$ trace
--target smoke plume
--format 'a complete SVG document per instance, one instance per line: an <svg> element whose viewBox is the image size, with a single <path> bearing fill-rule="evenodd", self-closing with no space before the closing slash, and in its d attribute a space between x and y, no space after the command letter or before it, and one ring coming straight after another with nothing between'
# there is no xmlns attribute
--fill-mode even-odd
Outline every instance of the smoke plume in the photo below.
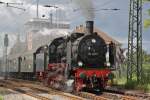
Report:
<svg viewBox="0 0 150 100"><path fill-rule="evenodd" d="M92 21L93 21L95 16L94 12L94 8L92 0L72 0L81 10L83 14L86 18L87 20Z"/></svg>
<svg viewBox="0 0 150 100"><path fill-rule="evenodd" d="M63 36L70 35L68 34L72 31L68 29L50 29L44 28L44 29L39 31L38 33L43 35L46 36L51 35L52 38L55 38Z"/></svg>

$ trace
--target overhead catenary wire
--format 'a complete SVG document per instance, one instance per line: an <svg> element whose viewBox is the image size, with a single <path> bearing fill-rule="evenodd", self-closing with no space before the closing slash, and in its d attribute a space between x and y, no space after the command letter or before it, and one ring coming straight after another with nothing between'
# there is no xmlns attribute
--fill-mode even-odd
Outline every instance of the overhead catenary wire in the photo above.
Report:
<svg viewBox="0 0 150 100"><path fill-rule="evenodd" d="M22 10L26 10L23 8L15 6L11 6L14 5L23 5L23 3L16 3L8 2L4 2L0 1L0 4L6 4L6 7L10 7Z"/></svg>
<svg viewBox="0 0 150 100"><path fill-rule="evenodd" d="M33 0L30 5L30 7L29 5L26 9L26 11L19 14L20 15L26 14L24 13L27 12L33 5L33 4L37 2L36 0Z"/></svg>
<svg viewBox="0 0 150 100"><path fill-rule="evenodd" d="M12 20L13 26L16 26L17 25L19 21L18 21L18 19L16 18ZM20 14L18 14L18 16L25 14L25 13L27 10L30 9L30 7L32 7L32 5L30 7L28 7L28 9L25 10L21 8L17 8L17 9L22 9L23 10L23 13ZM3 26L3 28L1 27L1 30L6 30L8 28L8 26L10 23L7 23L5 26ZM17 5L22 5L22 3L17 3ZM20 29L18 30L18 33L20 33ZM7 7L10 7L10 5L7 5ZM11 39L16 40L11 37ZM5 32L5 33L9 33L9 32ZM12 7L14 8L14 6L11 6ZM14 3L11 3L11 4L14 4ZM34 2L31 3L33 4ZM2 2L0 2L1 4ZM1 49L0 49L2 51ZM15 8L16 8L16 7ZM15 35L15 34L14 35Z"/></svg>
<svg viewBox="0 0 150 100"><path fill-rule="evenodd" d="M8 7L15 8L25 11L25 9L23 8L18 7L9 5L6 6Z"/></svg>
<svg viewBox="0 0 150 100"><path fill-rule="evenodd" d="M19 17L24 15L33 5L32 4L33 4L37 1L35 0L31 3L31 5L27 8L25 9L27 10L25 10L19 14L18 15ZM13 24L16 25L18 24L18 18L17 20L16 18L12 20ZM4 29L2 30L7 29L7 24L6 27L2 28ZM8 25L10 24L9 22Z"/></svg>

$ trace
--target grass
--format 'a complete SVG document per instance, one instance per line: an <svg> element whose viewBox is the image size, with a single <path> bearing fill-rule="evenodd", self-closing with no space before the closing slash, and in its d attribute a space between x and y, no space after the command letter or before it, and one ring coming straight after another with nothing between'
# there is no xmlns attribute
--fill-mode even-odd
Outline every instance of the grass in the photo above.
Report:
<svg viewBox="0 0 150 100"><path fill-rule="evenodd" d="M126 82L126 78L124 77L120 78L118 78L114 79L114 83L118 85L124 85Z"/></svg>
<svg viewBox="0 0 150 100"><path fill-rule="evenodd" d="M150 63L147 63L143 64L143 66L144 70L148 70L146 69L150 70Z"/></svg>
<svg viewBox="0 0 150 100"><path fill-rule="evenodd" d="M123 78L115 79L114 80L114 85L119 87L122 88L132 90L130 89L135 90L141 90L145 92L150 92L150 82L140 83L140 84L136 82L138 81L134 80L127 82L126 78L122 77Z"/></svg>
<svg viewBox="0 0 150 100"><path fill-rule="evenodd" d="M141 84L137 86L137 89L142 90L145 92L150 92L150 84Z"/></svg>
<svg viewBox="0 0 150 100"><path fill-rule="evenodd" d="M140 83L136 83L138 82L135 80L134 80L127 82L126 75L125 74L121 75L121 77L116 76L118 75L117 72L115 73L116 77L114 80L114 85L117 85L122 87L123 88L127 89L140 90L147 92L150 92L150 63L147 63L143 64L143 70L142 79ZM126 73L125 69L124 71L123 69L124 72L122 73Z"/></svg>
<svg viewBox="0 0 150 100"><path fill-rule="evenodd" d="M0 95L0 100L3 100L3 96Z"/></svg>

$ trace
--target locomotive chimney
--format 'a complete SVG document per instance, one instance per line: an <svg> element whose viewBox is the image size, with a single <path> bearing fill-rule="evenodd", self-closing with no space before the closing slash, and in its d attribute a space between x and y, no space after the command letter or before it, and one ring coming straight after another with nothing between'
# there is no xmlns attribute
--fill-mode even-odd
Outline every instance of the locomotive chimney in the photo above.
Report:
<svg viewBox="0 0 150 100"><path fill-rule="evenodd" d="M93 34L94 22L95 21L86 21L86 30L88 34Z"/></svg>

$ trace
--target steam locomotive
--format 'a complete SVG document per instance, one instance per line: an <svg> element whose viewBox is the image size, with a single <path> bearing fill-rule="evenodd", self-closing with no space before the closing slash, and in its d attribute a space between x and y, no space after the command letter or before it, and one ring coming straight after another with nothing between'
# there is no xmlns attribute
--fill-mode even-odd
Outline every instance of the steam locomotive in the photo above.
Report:
<svg viewBox="0 0 150 100"><path fill-rule="evenodd" d="M114 63L114 47L113 43L107 44L105 42L102 38L98 36L96 32L94 34L93 30L93 26L94 22L92 21L87 21L86 23L86 27L87 33L72 33L70 36L66 37L60 37L53 40L48 47L48 52L49 58L48 69L42 72L42 71L37 72L37 74L38 80L43 81L47 86L51 86L52 88L70 91L75 90L75 91L90 90L94 90L99 91L104 89L104 88L107 84L108 79L110 79L112 75L110 68ZM109 54L109 66L106 58L106 54Z"/></svg>
<svg viewBox="0 0 150 100"><path fill-rule="evenodd" d="M93 32L94 22L92 21L87 21L86 24L86 31L85 33L79 32L75 32L67 36L58 37L53 39L52 40L49 44L38 47L38 48L34 53L32 52L16 54L14 57L8 56L8 62L10 66L9 71L10 76L12 77L24 79L29 79L33 78L52 88L63 90L70 92L75 91L90 91L88 90L100 91L104 89L107 84L107 81L112 78L113 74L112 76L111 68L115 63L115 46L113 42L112 42L108 44L95 32ZM24 47L23 44L22 47Z"/></svg>

